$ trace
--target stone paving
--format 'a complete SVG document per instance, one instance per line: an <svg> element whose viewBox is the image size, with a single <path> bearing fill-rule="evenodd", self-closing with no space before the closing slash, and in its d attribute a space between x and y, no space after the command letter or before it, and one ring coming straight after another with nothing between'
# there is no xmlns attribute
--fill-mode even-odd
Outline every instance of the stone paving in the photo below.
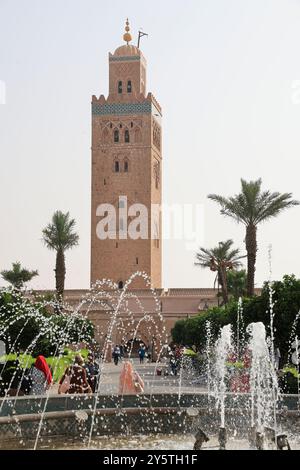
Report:
<svg viewBox="0 0 300 470"><path fill-rule="evenodd" d="M148 363L140 364L138 359L133 359L135 369L143 379L145 386L145 393L179 393L180 391L183 393L194 393L206 391L207 389L204 383L197 379L193 381L187 380L179 374L176 376L164 374L169 371L168 365L163 363L156 364L154 363ZM117 366L113 363L105 363L103 368L100 386L100 394L118 394L119 382L119 377L122 367L122 362L121 360ZM56 394L58 387L56 383L51 390L51 394ZM157 375L157 369L161 369L161 375Z"/></svg>

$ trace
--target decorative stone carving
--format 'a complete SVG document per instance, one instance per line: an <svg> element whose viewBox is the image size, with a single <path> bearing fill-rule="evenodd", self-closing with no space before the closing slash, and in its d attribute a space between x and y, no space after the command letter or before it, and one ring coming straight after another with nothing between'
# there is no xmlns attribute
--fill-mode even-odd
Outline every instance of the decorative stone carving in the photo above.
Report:
<svg viewBox="0 0 300 470"><path fill-rule="evenodd" d="M156 148L159 150L161 149L161 130L158 124L153 119L153 142Z"/></svg>

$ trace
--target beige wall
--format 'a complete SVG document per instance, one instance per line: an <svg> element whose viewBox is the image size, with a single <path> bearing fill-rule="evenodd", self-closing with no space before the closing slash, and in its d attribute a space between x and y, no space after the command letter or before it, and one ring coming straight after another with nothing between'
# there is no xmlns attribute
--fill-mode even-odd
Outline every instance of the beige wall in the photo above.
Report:
<svg viewBox="0 0 300 470"><path fill-rule="evenodd" d="M217 305L216 291L212 289L171 289L167 291L161 289L157 289L154 296L150 290L141 289L130 291L126 296L125 302L120 309L113 329L111 339L113 344L125 343L135 337L145 342L145 344L151 347L153 341L155 342L157 351L165 342L169 343L171 340L171 330L174 326L177 320L194 316L200 314L203 310L205 304L209 306ZM88 318L92 320L96 328L96 339L102 346L107 339L109 328L111 326L113 317L113 306L117 305L120 293L110 300L110 307L104 310L95 304L89 307ZM69 303L74 306L79 304L82 297L87 294L87 291L66 291L65 296L65 300ZM82 313L86 312L86 307L83 306Z"/></svg>

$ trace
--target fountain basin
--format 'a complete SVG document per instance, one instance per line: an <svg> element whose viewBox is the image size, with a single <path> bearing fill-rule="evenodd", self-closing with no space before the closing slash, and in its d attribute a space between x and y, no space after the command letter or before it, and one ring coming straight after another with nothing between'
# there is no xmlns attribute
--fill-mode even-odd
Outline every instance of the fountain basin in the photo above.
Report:
<svg viewBox="0 0 300 470"><path fill-rule="evenodd" d="M177 394L159 394L135 396L131 395L123 396L99 395L93 430L93 439L109 436L121 438L137 435L175 435L186 436L195 434L200 427L208 436L217 436L220 425L220 417L218 412L215 408L213 398L204 393L191 394L182 394L180 400ZM93 409L96 397L92 395L58 395L49 397L40 435L40 443L47 441L51 446L51 442L77 441L79 447L89 434L91 427ZM0 417L0 448L4 449L13 448L30 448L31 442L35 439L41 418L45 397L11 397L4 401ZM227 393L225 398L226 404L226 427L229 440L233 435L235 439L247 439L250 431L250 396L246 394L233 394ZM282 431L290 436L300 436L300 413L297 408L299 396L285 395L280 402L280 407L277 413L278 423Z"/></svg>

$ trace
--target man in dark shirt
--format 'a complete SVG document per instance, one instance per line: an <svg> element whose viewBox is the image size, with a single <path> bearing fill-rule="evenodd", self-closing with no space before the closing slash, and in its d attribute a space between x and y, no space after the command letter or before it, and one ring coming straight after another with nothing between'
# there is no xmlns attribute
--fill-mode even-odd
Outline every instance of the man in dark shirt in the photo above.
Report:
<svg viewBox="0 0 300 470"><path fill-rule="evenodd" d="M97 382L99 378L99 366L95 361L93 355L89 354L87 361L84 366L85 370L86 370L87 380L91 388L94 394L97 388Z"/></svg>

